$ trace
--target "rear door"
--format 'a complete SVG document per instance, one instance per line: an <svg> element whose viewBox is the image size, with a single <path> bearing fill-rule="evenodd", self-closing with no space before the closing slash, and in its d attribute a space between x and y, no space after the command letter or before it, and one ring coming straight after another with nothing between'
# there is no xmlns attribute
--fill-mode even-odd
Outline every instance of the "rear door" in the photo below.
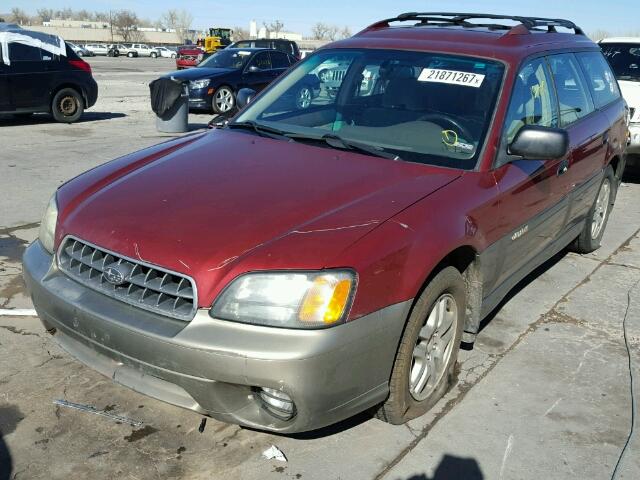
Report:
<svg viewBox="0 0 640 480"><path fill-rule="evenodd" d="M264 51L256 54L249 63L245 69L244 77L245 83L248 87L258 92L265 88L275 77L272 67L271 58L268 51ZM252 67L256 67L256 70L252 71Z"/></svg>
<svg viewBox="0 0 640 480"><path fill-rule="evenodd" d="M574 54L568 53L548 56L560 109L560 127L566 129L569 134L571 154L566 174L571 194L571 203L568 215L567 229L575 230L581 225L593 202L600 183L610 132L610 123L606 114L596 111L594 103L578 60ZM595 77L589 81L598 81Z"/></svg>
<svg viewBox="0 0 640 480"><path fill-rule="evenodd" d="M270 53L272 66L273 78L275 79L287 70L291 66L290 58L287 54L277 51L271 51Z"/></svg>
<svg viewBox="0 0 640 480"><path fill-rule="evenodd" d="M536 58L524 63L516 77L494 175L499 193L494 212L500 217L499 227L501 238L491 248L494 265L487 279L487 295L496 292L499 287L509 289L536 265L558 237L564 226L568 202L562 172L567 159L552 159L526 160L508 154L508 146L522 127L526 125L536 125L550 127L558 127L557 104L547 63L544 58ZM496 298L503 298L499 293Z"/></svg>
<svg viewBox="0 0 640 480"><path fill-rule="evenodd" d="M53 73L50 71L49 64L53 59L53 55L38 48L13 42L8 44L12 73L9 80L9 87L12 93L14 106L16 110L25 109L49 109L49 92ZM48 59L43 61L43 56Z"/></svg>

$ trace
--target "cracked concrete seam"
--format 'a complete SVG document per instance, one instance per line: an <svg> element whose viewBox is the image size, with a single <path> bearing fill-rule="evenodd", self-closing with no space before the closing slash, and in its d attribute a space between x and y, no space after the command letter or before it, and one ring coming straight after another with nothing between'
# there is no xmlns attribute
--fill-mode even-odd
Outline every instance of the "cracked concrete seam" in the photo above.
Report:
<svg viewBox="0 0 640 480"><path fill-rule="evenodd" d="M513 350L531 333L535 331L542 325L552 323L566 323L562 321L558 322L555 318L561 318L577 325L593 330L596 328L566 314L556 311L558 305L567 301L568 297L579 288L590 281L592 277L603 265L607 265L614 256L628 247L630 243L640 232L640 227L606 258L598 262L597 266L581 281L562 296L547 312L543 314L524 331L504 352L496 354L488 359L495 360L478 377L475 381L458 384L459 390L458 395L448 400L442 409L434 418L432 422L425 426L422 430L392 461L388 462L374 478L376 480L381 480L426 437L442 418L464 399L473 386L477 384L488 375L505 356ZM608 331L603 333L610 337ZM603 332L598 328L597 332ZM410 429L411 433L415 432Z"/></svg>

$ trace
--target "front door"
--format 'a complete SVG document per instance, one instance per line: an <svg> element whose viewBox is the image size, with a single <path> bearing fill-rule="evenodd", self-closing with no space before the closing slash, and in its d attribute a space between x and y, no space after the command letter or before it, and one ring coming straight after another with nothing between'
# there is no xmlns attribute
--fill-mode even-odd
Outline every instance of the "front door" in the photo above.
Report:
<svg viewBox="0 0 640 480"><path fill-rule="evenodd" d="M246 85L257 92L259 92L263 89L275 78L273 70L270 56L268 51L257 53L246 67L244 77Z"/></svg>
<svg viewBox="0 0 640 480"><path fill-rule="evenodd" d="M564 226L568 203L566 172L567 158L555 159L526 160L510 155L507 150L519 130L526 125L556 127L558 123L557 104L545 58L536 58L525 64L516 77L510 105L505 123L501 151L497 159L497 166L493 173L499 193L493 212L500 218L498 225L500 239L491 248L492 270L487 277L488 283L485 287L485 294L489 295L497 289L509 290L544 252L559 235Z"/></svg>

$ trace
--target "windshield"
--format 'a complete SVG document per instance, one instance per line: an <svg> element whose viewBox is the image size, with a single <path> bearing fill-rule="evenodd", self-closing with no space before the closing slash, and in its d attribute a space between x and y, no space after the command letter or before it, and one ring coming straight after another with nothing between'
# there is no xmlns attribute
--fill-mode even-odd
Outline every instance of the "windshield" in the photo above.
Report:
<svg viewBox="0 0 640 480"><path fill-rule="evenodd" d="M231 49L224 49L212 55L198 65L198 67L213 68L236 69L242 69L251 55L250 51Z"/></svg>
<svg viewBox="0 0 640 480"><path fill-rule="evenodd" d="M304 136L319 138L329 135L374 148L403 160L466 169L474 169L487 131L503 76L504 66L496 61L451 55L408 51L358 49L352 50L334 49L321 51L308 57L272 88L244 110L235 122L255 122L292 135L297 140Z"/></svg>
<svg viewBox="0 0 640 480"><path fill-rule="evenodd" d="M640 43L606 43L600 45L605 56L608 60L615 74L618 79L629 79L640 80Z"/></svg>

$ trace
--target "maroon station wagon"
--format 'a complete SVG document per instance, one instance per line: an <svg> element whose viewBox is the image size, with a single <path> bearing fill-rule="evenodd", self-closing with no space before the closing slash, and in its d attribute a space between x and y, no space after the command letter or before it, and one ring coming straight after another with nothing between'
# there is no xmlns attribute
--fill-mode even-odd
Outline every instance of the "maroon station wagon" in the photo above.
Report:
<svg viewBox="0 0 640 480"><path fill-rule="evenodd" d="M625 107L614 77L598 48L571 21L476 14L411 13L377 23L349 39L334 43L309 56L250 102L225 127L172 140L99 166L67 182L53 195L42 222L40 236L24 254L24 275L42 322L63 348L89 366L136 391L226 422L279 432L297 432L320 428L371 408L394 425L425 413L449 387L461 342L474 342L481 322L529 272L568 246L581 253L598 249L621 177L627 127ZM332 83L303 105L293 100L302 83L316 75Z"/></svg>

